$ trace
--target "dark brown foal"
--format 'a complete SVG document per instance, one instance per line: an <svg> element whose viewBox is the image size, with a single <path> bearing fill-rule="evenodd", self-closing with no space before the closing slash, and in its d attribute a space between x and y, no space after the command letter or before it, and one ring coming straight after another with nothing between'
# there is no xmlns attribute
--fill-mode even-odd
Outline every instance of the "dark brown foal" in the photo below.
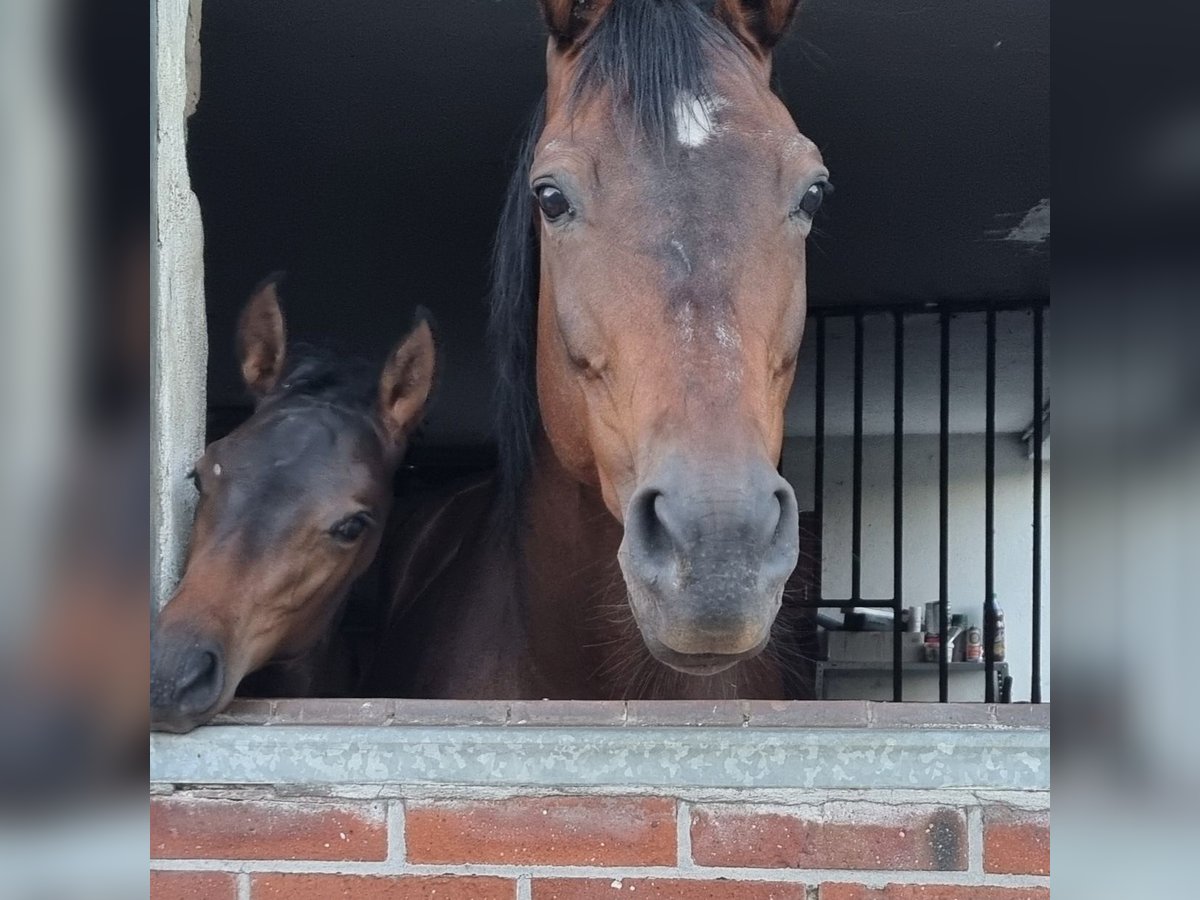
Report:
<svg viewBox="0 0 1200 900"><path fill-rule="evenodd" d="M240 317L237 343L244 381L257 400L253 415L226 437L208 446L190 474L200 495L183 578L156 621L152 636L150 696L153 728L183 732L204 723L229 704L243 677L262 669L258 689L279 696L303 696L330 690L337 677L331 639L349 588L373 561L392 502L392 478L405 450L409 431L419 422L432 383L435 351L430 327L422 315L409 336L392 350L380 374L350 361L294 348L285 353L285 329L274 280L256 291Z"/></svg>

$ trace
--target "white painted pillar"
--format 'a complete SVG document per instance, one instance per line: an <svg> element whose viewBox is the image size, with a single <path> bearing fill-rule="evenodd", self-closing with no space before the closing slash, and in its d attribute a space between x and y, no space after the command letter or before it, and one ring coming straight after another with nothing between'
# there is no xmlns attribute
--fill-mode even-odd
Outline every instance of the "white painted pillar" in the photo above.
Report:
<svg viewBox="0 0 1200 900"><path fill-rule="evenodd" d="M189 74L189 60L198 61L200 0L152 0L152 117L151 178L151 360L152 598L161 605L178 579L194 508L195 494L185 475L204 446L206 391L207 340L203 280L203 237L199 204L191 189L187 167L186 144L187 119L198 98L198 66Z"/></svg>

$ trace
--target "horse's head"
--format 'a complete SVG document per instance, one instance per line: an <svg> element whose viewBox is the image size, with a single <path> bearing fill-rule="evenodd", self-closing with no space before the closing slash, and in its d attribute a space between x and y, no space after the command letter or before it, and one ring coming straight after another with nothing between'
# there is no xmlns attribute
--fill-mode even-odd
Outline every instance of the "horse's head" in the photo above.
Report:
<svg viewBox="0 0 1200 900"><path fill-rule="evenodd" d="M542 424L558 460L579 480L598 485L608 509L625 527L618 558L645 643L658 659L686 673L712 673L758 653L767 642L787 578L798 560L798 515L793 491L778 472L785 408L806 317L805 241L830 182L821 157L770 88L771 49L791 19L797 0L588 0L541 0L549 29L547 98L510 192L504 227L529 209L541 262L524 279L537 287L536 320L528 323L536 341L536 384ZM496 328L502 333L516 301L499 291ZM500 247L499 276L517 268Z"/></svg>
<svg viewBox="0 0 1200 900"><path fill-rule="evenodd" d="M381 375L327 355L290 351L286 360L284 324L273 280L257 290L241 315L237 339L243 379L258 402L250 418L227 436L208 446L190 474L200 495L183 577L151 635L151 704L154 727L185 731L208 720L229 703L242 677L270 662L294 658L313 648L327 632L353 580L370 566L392 501L392 478L405 450L407 434L418 422L432 384L435 350L429 325L421 315L412 333L391 352Z"/></svg>

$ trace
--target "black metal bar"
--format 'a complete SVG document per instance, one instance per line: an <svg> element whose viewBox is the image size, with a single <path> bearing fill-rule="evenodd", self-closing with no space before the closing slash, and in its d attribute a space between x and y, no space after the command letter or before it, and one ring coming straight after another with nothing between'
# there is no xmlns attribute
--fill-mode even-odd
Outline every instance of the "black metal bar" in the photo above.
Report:
<svg viewBox="0 0 1200 900"><path fill-rule="evenodd" d="M816 322L816 342L814 392L814 472L813 503L814 527L820 559L816 560L813 573L814 594L818 600L823 596L823 568L824 527L823 513L824 467L825 401L826 384L825 377L826 336L826 319L820 315Z"/></svg>
<svg viewBox="0 0 1200 900"><path fill-rule="evenodd" d="M950 315L942 312L940 320L941 335L940 348L940 436L939 509L939 702L948 702L949 672L948 664L949 650L946 644L949 626L948 598L949 594L948 492L949 488L949 381L950 359Z"/></svg>
<svg viewBox="0 0 1200 900"><path fill-rule="evenodd" d="M1042 307L1034 309L1034 354L1033 391L1034 395L1033 424L1033 457L1032 604L1032 646L1031 699L1033 703L1041 703L1041 614L1042 534L1041 513L1042 509L1043 431L1043 411L1044 315Z"/></svg>
<svg viewBox="0 0 1200 900"><path fill-rule="evenodd" d="M893 594L894 598L893 675L893 700L900 703L903 699L902 632L903 590L903 479L904 385L904 317L902 313L896 313L893 320L894 340L893 479Z"/></svg>
<svg viewBox="0 0 1200 900"><path fill-rule="evenodd" d="M869 609L892 609L895 603L894 599L885 599L866 600L846 598L842 599L821 599L809 604L800 604L801 608L829 609L851 609L857 607Z"/></svg>
<svg viewBox="0 0 1200 900"><path fill-rule="evenodd" d="M856 316L854 320L853 449L852 490L851 598L861 598L862 543L862 501L864 370L864 321L862 316Z"/></svg>
<svg viewBox="0 0 1200 900"><path fill-rule="evenodd" d="M985 564L983 649L985 664L985 702L994 703L996 698L995 665L994 535L995 453L996 372L996 314L994 310L988 310L986 322L986 390L985 456Z"/></svg>
<svg viewBox="0 0 1200 900"><path fill-rule="evenodd" d="M947 311L956 314L981 313L991 309L1000 312L1026 312L1048 306L1049 301L1043 298L1034 300L1000 301L961 301L909 302L810 306L807 314L811 316L834 317L848 317L862 315L903 313L908 314L940 314Z"/></svg>

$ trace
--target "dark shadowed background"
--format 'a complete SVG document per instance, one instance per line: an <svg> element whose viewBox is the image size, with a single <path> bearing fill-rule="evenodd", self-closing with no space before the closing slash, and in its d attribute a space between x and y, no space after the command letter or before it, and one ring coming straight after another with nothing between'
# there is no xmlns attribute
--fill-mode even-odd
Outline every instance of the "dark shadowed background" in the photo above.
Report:
<svg viewBox="0 0 1200 900"><path fill-rule="evenodd" d="M190 127L190 172L203 209L211 355L209 401L219 421L234 417L244 400L232 354L235 314L257 280L275 268L289 271L283 293L292 334L377 358L404 332L417 303L432 308L440 326L444 373L424 439L445 446L487 442L491 382L483 348L488 250L517 136L543 87L544 34L535 0L462 0L439 2L288 0L207 0L203 7L201 100ZM816 305L948 300L1042 299L1049 295L1049 252L1035 207L1050 195L1049 4L1016 0L894 0L810 0L777 55L778 85L801 130L820 145L838 191L810 241L810 302Z"/></svg>

